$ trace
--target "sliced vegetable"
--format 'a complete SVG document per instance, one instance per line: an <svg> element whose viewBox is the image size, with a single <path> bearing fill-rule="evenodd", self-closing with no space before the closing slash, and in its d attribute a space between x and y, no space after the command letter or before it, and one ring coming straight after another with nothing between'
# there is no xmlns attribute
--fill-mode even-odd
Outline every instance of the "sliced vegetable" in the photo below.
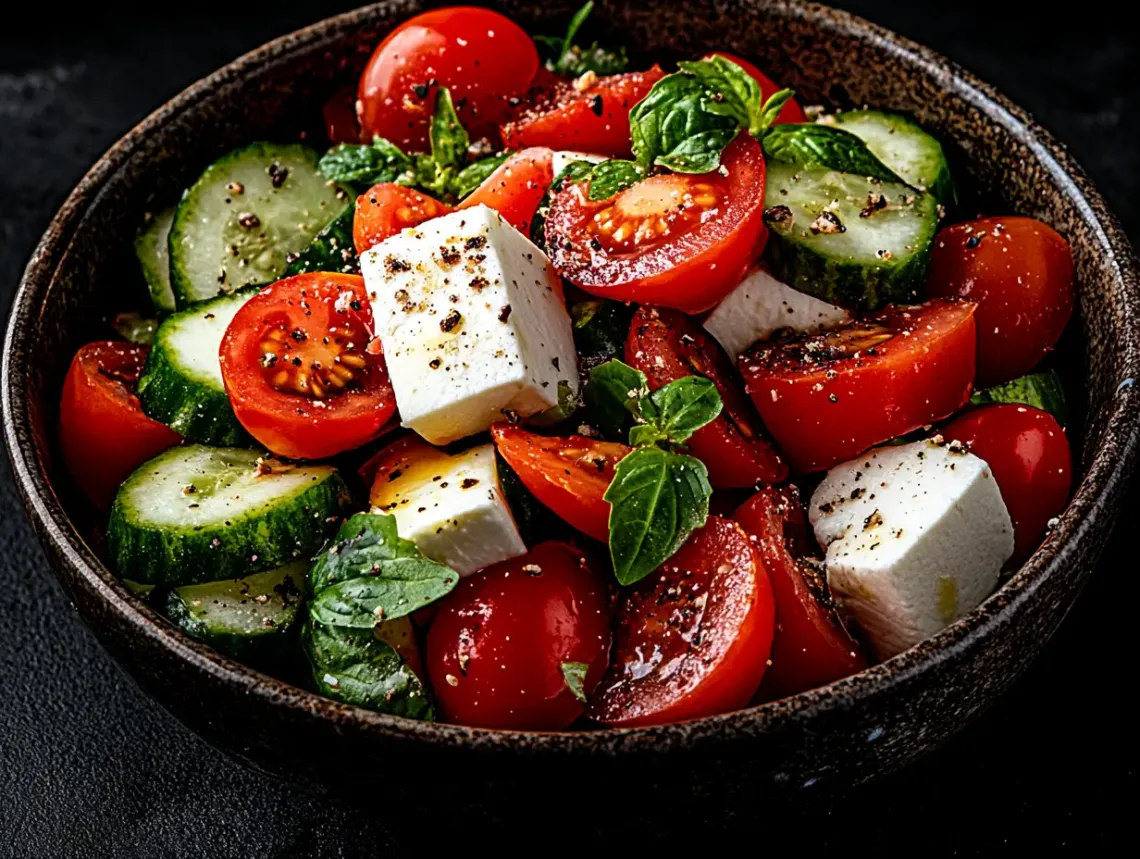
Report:
<svg viewBox="0 0 1140 859"><path fill-rule="evenodd" d="M453 207L412 189L394 183L380 183L357 198L353 226L354 245L358 254L362 254L375 245L405 229L453 211Z"/></svg>
<svg viewBox="0 0 1140 859"><path fill-rule="evenodd" d="M495 210L512 226L525 235L530 235L532 221L541 202L554 178L552 170L553 153L550 149L542 147L532 147L513 154L462 201L457 208L462 209L478 205L486 205Z"/></svg>
<svg viewBox="0 0 1140 859"><path fill-rule="evenodd" d="M348 274L360 274L359 260L355 251L353 237L354 209L350 207L321 230L306 249L290 260L284 274L288 276L320 271Z"/></svg>
<svg viewBox="0 0 1140 859"><path fill-rule="evenodd" d="M172 312L176 307L174 295L171 287L168 239L176 208L172 206L157 213L148 213L143 225L134 241L134 249L154 307L160 313Z"/></svg>
<svg viewBox="0 0 1140 859"><path fill-rule="evenodd" d="M1053 369L1030 374L1011 381L975 392L970 399L970 405L984 405L1005 403L1024 405L1050 413L1062 427L1068 425L1068 410L1064 390L1058 375Z"/></svg>

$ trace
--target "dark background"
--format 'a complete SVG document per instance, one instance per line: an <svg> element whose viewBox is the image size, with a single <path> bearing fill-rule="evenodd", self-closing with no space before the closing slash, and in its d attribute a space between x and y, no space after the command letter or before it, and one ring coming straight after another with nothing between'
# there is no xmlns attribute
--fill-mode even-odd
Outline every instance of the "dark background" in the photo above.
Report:
<svg viewBox="0 0 1140 859"><path fill-rule="evenodd" d="M728 836L748 850L932 856L1004 855L1032 847L1096 856L1127 843L1137 788L1132 644L1137 567L1125 524L1116 534L1095 577L1040 661L996 708L940 752L896 777L847 795L814 797L801 808L758 822L689 819L679 807L680 833L614 832L626 804L669 803L670 797L624 796L619 785L603 784L576 809L552 809L548 820L450 828L448 808L480 800L464 785L440 783L438 795L423 798L440 816L430 830L387 815L381 779L362 807L345 805L263 778L220 756L145 698L103 653L52 581L2 461L0 477L0 857L154 857L371 856L400 849L480 849L544 851L560 846L581 851L622 841L678 847L688 837L714 850ZM135 122L193 80L268 39L354 3L193 3L146 17L114 1L39 17L33 30L6 23L0 46L0 308L6 308L26 258L56 207L92 161ZM946 3L934 8L909 0L838 4L935 48L999 87L1066 142L1108 198L1134 240L1140 235L1140 48L1133 32L1105 3L1057 17L1042 4Z"/></svg>

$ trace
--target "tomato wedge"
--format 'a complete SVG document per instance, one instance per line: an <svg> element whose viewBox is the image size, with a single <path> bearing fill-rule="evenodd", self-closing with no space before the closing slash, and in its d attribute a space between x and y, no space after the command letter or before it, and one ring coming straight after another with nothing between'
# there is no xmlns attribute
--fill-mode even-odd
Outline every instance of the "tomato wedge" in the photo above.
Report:
<svg viewBox="0 0 1140 859"><path fill-rule="evenodd" d="M776 621L770 665L759 688L758 698L773 700L823 685L859 671L867 666L866 657L840 621L834 609L826 600L826 588L815 571L799 560L806 548L806 520L798 492L793 488L765 488L736 510L734 518L749 536L771 581L776 607Z"/></svg>
<svg viewBox="0 0 1140 859"><path fill-rule="evenodd" d="M553 151L543 147L533 147L513 154L474 191L461 202L458 208L463 209L482 204L494 209L512 226L529 237L531 222L546 192L553 180Z"/></svg>
<svg viewBox="0 0 1140 859"><path fill-rule="evenodd" d="M629 155L631 151L629 114L634 105L648 94L653 85L666 74L655 64L650 70L598 78L584 75L574 82L559 85L545 98L542 94L516 118L502 125L501 130L504 145L510 149L538 146L620 157Z"/></svg>
<svg viewBox="0 0 1140 859"><path fill-rule="evenodd" d="M373 318L362 277L342 274L310 273L279 280L250 299L237 313L227 329L219 351L223 381L238 420L260 442L277 455L301 459L319 459L358 447L379 435L395 411L395 400L378 340L372 336Z"/></svg>
<svg viewBox="0 0 1140 859"><path fill-rule="evenodd" d="M746 387L765 424L797 472L808 472L827 468L854 457L870 447L922 427L953 413L969 399L974 378L976 338L973 303L939 298L916 307L892 307L822 333L756 344L738 362Z"/></svg>
<svg viewBox="0 0 1140 859"><path fill-rule="evenodd" d="M546 223L546 237L552 260L559 274L588 292L605 298L651 304L696 313L714 306L737 285L766 243L767 231L763 221L765 166L760 144L745 131L729 144L722 156L722 170L702 175L657 174L604 201L589 201L586 181L571 185L554 195Z"/></svg>
<svg viewBox="0 0 1140 859"><path fill-rule="evenodd" d="M728 52L714 51L702 58L707 59L713 56L720 56L737 64L755 80L760 84L762 97L765 100L784 88L776 83L747 60ZM806 115L795 99L790 99L781 109L772 124L793 124L804 123L808 121Z"/></svg>
<svg viewBox="0 0 1140 859"><path fill-rule="evenodd" d="M613 478L615 464L632 450L628 446L575 435L565 438L542 436L509 424L497 424L491 427L491 435L500 454L539 501L576 529L601 542L608 542L608 525L610 506L603 496Z"/></svg>
<svg viewBox="0 0 1140 859"><path fill-rule="evenodd" d="M735 370L721 347L700 325L680 312L641 306L634 315L625 347L625 362L645 373L651 391L680 378L694 374L704 376L714 383L723 401L722 413L709 424L696 431L687 442L692 451L708 468L710 482L717 488L752 488L759 484L778 483L787 478L787 467L769 441L763 436L761 423L752 405L740 389Z"/></svg>
<svg viewBox="0 0 1140 859"><path fill-rule="evenodd" d="M735 523L712 515L668 562L627 592L617 611L614 651L610 669L591 698L587 712L593 719L608 725L626 727L662 724L727 712L747 705L760 685L773 640L774 608L771 586L759 558L742 529Z"/></svg>
<svg viewBox="0 0 1140 859"><path fill-rule="evenodd" d="M65 376L60 407L60 445L67 468L83 493L102 509L109 508L120 484L137 467L162 451L179 443L182 437L168 427L148 417L143 413L135 392L149 349L132 343L117 341L88 343L76 353Z"/></svg>
<svg viewBox="0 0 1140 859"><path fill-rule="evenodd" d="M379 183L357 198L353 224L353 237L357 253L361 254L375 245L407 228L413 227L432 218L444 215L454 211L452 207L433 198L404 186L393 183Z"/></svg>

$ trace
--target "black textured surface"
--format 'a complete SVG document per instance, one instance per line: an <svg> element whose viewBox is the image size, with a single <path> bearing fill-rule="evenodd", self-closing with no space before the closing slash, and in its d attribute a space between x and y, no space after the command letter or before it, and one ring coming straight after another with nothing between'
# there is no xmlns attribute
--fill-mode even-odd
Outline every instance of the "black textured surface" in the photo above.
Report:
<svg viewBox="0 0 1140 859"><path fill-rule="evenodd" d="M143 697L97 646L53 584L7 475L5 462L0 498L0 857L113 856L362 856L455 838L458 846L575 843L584 846L620 820L624 803L668 803L669 797L630 797L608 784L568 813L554 809L538 831L499 808L489 841L468 823L460 831L385 817L382 780L363 809L333 803L249 773L210 749ZM1128 690L1135 563L1127 549L1127 524L1117 534L1097 575L1040 662L994 711L950 746L903 774L848 796L826 798L747 838L760 851L793 838L801 852L874 849L888 856L918 848L927 855L992 855L1032 845L1097 854L1121 841L1129 820L1125 805L1136 792L1136 746ZM86 167L127 127L184 85L261 41L349 4L274 4L272 12L207 2L173 18L129 21L115 15L115 3L36 31L0 37L0 306L6 307L19 270L52 212ZM936 48L995 84L1068 143L1135 237L1140 237L1137 73L1140 59L1133 35L1102 17L1056 21L1035 4L957 4L936 12L923 4L879 1L839 4ZM447 823L449 807L471 802L462 785L441 784L439 795L424 799ZM731 827L688 819L682 832L657 835L714 839Z"/></svg>

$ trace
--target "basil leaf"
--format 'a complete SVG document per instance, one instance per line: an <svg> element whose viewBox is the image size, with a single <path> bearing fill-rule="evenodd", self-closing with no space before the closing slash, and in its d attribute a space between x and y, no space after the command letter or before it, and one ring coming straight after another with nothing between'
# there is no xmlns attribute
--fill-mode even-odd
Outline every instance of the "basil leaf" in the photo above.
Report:
<svg viewBox="0 0 1140 859"><path fill-rule="evenodd" d="M585 703L587 699L584 690L585 679L589 667L587 663L577 662L562 662L561 667L566 687L579 702Z"/></svg>
<svg viewBox="0 0 1140 859"><path fill-rule="evenodd" d="M695 529L701 527L707 519L709 499L712 491L704 464L692 457L669 452L657 447L643 447L618 461L613 480L603 498L612 505L609 520L609 543L612 562L618 582L623 585L633 584L651 573L675 553Z"/></svg>
<svg viewBox="0 0 1140 859"><path fill-rule="evenodd" d="M112 326L116 332L126 340L136 344L147 345L153 344L155 333L158 327L158 320L150 318L145 318L137 313L120 313L113 319Z"/></svg>
<svg viewBox="0 0 1140 859"><path fill-rule="evenodd" d="M592 201L605 200L634 185L644 177L645 172L639 165L631 161L612 159L597 164L590 173L587 198Z"/></svg>
<svg viewBox="0 0 1140 859"><path fill-rule="evenodd" d="M445 87L440 87L437 93L437 97L429 132L432 160L441 167L460 168L466 161L470 140L457 115L449 90Z"/></svg>
<svg viewBox="0 0 1140 859"><path fill-rule="evenodd" d="M638 164L646 171L653 166L662 166L680 173L706 173L718 167L722 150L736 135L739 125L737 118L711 112L707 108L710 98L703 84L694 76L682 73L665 76L656 83L645 97L632 108L630 115L632 150Z"/></svg>
<svg viewBox="0 0 1140 859"><path fill-rule="evenodd" d="M558 75L576 77L590 71L600 75L612 75L625 70L629 63L627 51L621 47L611 50L600 47L596 41L584 49L573 44L580 28L593 9L594 3L590 0L579 9L571 19L564 37L535 36L533 40L550 55L545 64L548 69Z"/></svg>
<svg viewBox="0 0 1140 859"><path fill-rule="evenodd" d="M655 421L656 426L664 438L673 443L683 442L696 431L716 418L722 410L722 401L715 385L705 377L692 375L679 378L653 392L650 396L650 400L656 408L657 414ZM636 445L631 434L631 445Z"/></svg>
<svg viewBox="0 0 1140 859"><path fill-rule="evenodd" d="M695 77L712 97L704 108L712 113L733 117L754 136L759 137L770 125L784 105L794 94L791 90L782 90L772 95L767 102L763 102L760 84L738 64L719 55L705 60L680 62L679 67Z"/></svg>
<svg viewBox="0 0 1140 859"><path fill-rule="evenodd" d="M1064 427L1068 422L1068 410L1064 392L1060 379L1055 371L1050 370L1029 374L1010 381L975 392L968 401L972 405L1003 404L1018 404L1048 412Z"/></svg>
<svg viewBox="0 0 1140 859"><path fill-rule="evenodd" d="M372 143L363 145L341 144L328 151L318 162L318 170L325 178L335 182L356 183L369 186L382 182L395 182L413 171L413 160L393 143L377 136ZM412 184L409 180L401 184Z"/></svg>
<svg viewBox="0 0 1140 859"><path fill-rule="evenodd" d="M502 154L487 157L468 165L456 174L451 181L451 192L457 199L462 199L474 191L506 161L511 153L500 153Z"/></svg>
<svg viewBox="0 0 1140 859"><path fill-rule="evenodd" d="M323 624L364 629L370 629L382 621L399 618L440 598L452 590L460 578L454 571L423 556L413 542L399 537L395 518L385 514L362 513L352 516L339 529L335 543L318 557L309 573L310 590L316 595L310 604L310 617Z"/></svg>
<svg viewBox="0 0 1140 859"><path fill-rule="evenodd" d="M858 136L835 127L811 123L775 125L768 129L761 139L765 156L771 159L804 167L819 167L890 182L907 184L878 159Z"/></svg>
<svg viewBox="0 0 1140 859"><path fill-rule="evenodd" d="M584 391L584 400L592 421L603 434L612 439L623 439L627 429L632 424L633 414L627 404L643 396L647 391L647 382L645 374L615 359L592 368L589 372Z"/></svg>
<svg viewBox="0 0 1140 859"><path fill-rule="evenodd" d="M655 445L659 442L668 440L668 436L656 424L642 423L631 427L629 433L629 447L646 447Z"/></svg>

